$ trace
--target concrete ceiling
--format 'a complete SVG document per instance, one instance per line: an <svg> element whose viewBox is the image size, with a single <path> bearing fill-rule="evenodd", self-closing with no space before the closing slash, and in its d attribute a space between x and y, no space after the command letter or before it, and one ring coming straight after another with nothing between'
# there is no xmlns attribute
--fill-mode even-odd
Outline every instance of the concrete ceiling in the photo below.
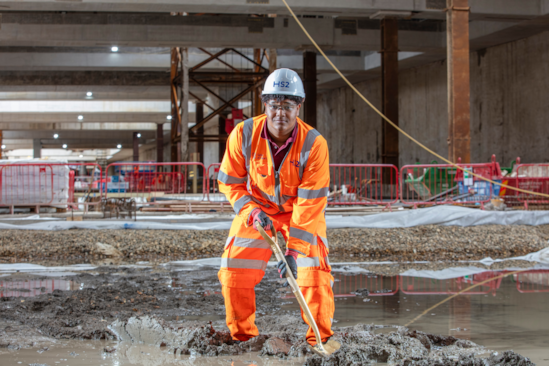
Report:
<svg viewBox="0 0 549 366"><path fill-rule="evenodd" d="M195 65L209 57L197 47L214 52L226 47L235 47L251 57L252 48L278 48L277 66L292 68L302 73L302 51L312 49L310 43L280 0L227 0L214 2L201 0L34 0L0 1L1 20L0 39L0 128L7 149L31 149L33 139L40 139L44 148L58 148L64 143L76 149L113 149L120 142L124 147L118 158L127 157L133 131L142 132L142 146L149 146L154 138L157 124L163 124L164 132L170 129L169 74L171 47L190 47L190 66ZM290 4L313 37L353 83L380 76L380 40L379 21L369 17L378 12L393 11L409 12L407 19L399 21L399 67L405 69L446 58L445 0L339 0L289 0ZM520 39L549 29L549 0L470 0L470 46L476 50ZM317 56L318 90L340 87L344 84L323 58ZM252 70L252 64L229 52L221 59L239 69ZM227 71L227 65L215 60L200 70L207 71ZM209 95L199 86L191 85L191 91L204 101ZM189 121L195 121L194 102L191 100ZM221 95L226 85L208 85ZM171 16L171 12L187 12L183 15ZM111 52L111 46L118 46L118 52Z"/></svg>

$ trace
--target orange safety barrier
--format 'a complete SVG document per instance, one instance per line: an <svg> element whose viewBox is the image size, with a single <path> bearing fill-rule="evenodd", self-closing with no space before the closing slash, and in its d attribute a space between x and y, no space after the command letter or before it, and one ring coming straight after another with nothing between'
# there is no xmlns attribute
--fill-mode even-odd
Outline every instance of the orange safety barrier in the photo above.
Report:
<svg viewBox="0 0 549 366"><path fill-rule="evenodd" d="M330 193L328 199L328 205L384 205L388 207L397 202L399 197L398 180L398 170L396 166L388 164L330 164Z"/></svg>
<svg viewBox="0 0 549 366"><path fill-rule="evenodd" d="M413 295L449 295L456 294L461 291L478 283L500 275L501 273L490 271L477 274L455 278L441 280L437 279L418 277L401 276L401 291L406 294ZM503 278L498 278L488 282L469 291L465 291L459 295L492 294L494 297L501 284Z"/></svg>
<svg viewBox="0 0 549 366"><path fill-rule="evenodd" d="M102 181L103 188L105 198L135 198L137 206L150 205L173 205L204 201L206 192L207 183L205 174L206 170L203 164L199 162L162 163L130 162L128 163L115 163L108 165L106 175Z"/></svg>
<svg viewBox="0 0 549 366"><path fill-rule="evenodd" d="M500 186L492 184L454 167L449 164L418 164L402 166L400 175L401 185L401 191L400 196L402 203L416 207L420 205L463 204L479 204L483 207L493 197L499 196ZM490 163L479 163L461 164L459 158L457 165L478 175L501 183L502 175L500 166L495 160L495 155L493 155Z"/></svg>
<svg viewBox="0 0 549 366"><path fill-rule="evenodd" d="M516 283L516 287L519 292L524 293L530 293L549 292L549 270L529 270L531 271L526 271L513 275Z"/></svg>
<svg viewBox="0 0 549 366"><path fill-rule="evenodd" d="M9 207L10 214L14 214L15 207L29 207L34 208L38 214L41 207L46 206L76 210L82 207L87 211L88 206L100 204L98 202L87 202L87 198L83 202L79 202L75 194L75 181L77 174L91 169L97 180L102 174L101 167L96 163L12 163L0 164L0 207ZM90 177L88 184L92 184L94 178Z"/></svg>

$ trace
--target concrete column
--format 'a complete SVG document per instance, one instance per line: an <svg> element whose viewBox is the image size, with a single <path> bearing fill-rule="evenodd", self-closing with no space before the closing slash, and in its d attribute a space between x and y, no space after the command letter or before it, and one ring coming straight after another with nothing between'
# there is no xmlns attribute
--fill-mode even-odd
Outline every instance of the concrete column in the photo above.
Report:
<svg viewBox="0 0 549 366"><path fill-rule="evenodd" d="M171 112L172 119L171 120L171 149L170 158L171 162L178 162L179 154L179 147L175 140L178 135L180 127L180 123L179 102L178 102L176 78L177 78L180 60L179 61L180 53L179 48L172 48L171 53L170 78L170 90Z"/></svg>
<svg viewBox="0 0 549 366"><path fill-rule="evenodd" d="M463 163L470 163L470 92L469 37L469 13L468 0L447 0L447 53L448 75L448 121L449 125L448 148L448 159L455 163L460 156Z"/></svg>
<svg viewBox="0 0 549 366"><path fill-rule="evenodd" d="M381 22L381 57L382 63L381 67L382 75L382 112L392 121L398 125L399 121L398 102L398 20L393 18L384 18ZM382 164L392 164L399 167L399 134L397 130L386 121L382 119Z"/></svg>
<svg viewBox="0 0 549 366"><path fill-rule="evenodd" d="M163 163L163 124L157 124L157 133L156 137L157 147L157 157L156 161L159 163Z"/></svg>
<svg viewBox="0 0 549 366"><path fill-rule="evenodd" d="M1 130L0 131L0 160L3 159L3 149L1 149L1 147L3 144L3 134Z"/></svg>
<svg viewBox="0 0 549 366"><path fill-rule="evenodd" d="M305 101L303 107L304 121L311 126L316 128L317 123L317 75L316 56L316 52L310 51L305 51L303 54L303 70L305 94Z"/></svg>
<svg viewBox="0 0 549 366"><path fill-rule="evenodd" d="M197 161L200 161L204 163L204 141L203 137L204 133L204 126L202 126L198 128L197 133L198 138L197 143L197 155L198 153ZM196 102L196 109L195 113L196 119L196 123L198 123L202 121L204 117L204 104L200 102Z"/></svg>
<svg viewBox="0 0 549 366"><path fill-rule="evenodd" d="M134 132L133 135L133 161L139 161L139 143L138 132Z"/></svg>
<svg viewBox="0 0 549 366"><path fill-rule="evenodd" d="M33 158L41 158L41 140L39 139L33 139Z"/></svg>
<svg viewBox="0 0 549 366"><path fill-rule="evenodd" d="M181 58L182 88L182 95L180 96L181 104L181 118L180 137L181 135L180 144L180 158L182 162L188 161L188 154L189 134L188 125L189 119L188 115L189 93L189 78L188 74L189 64L189 57L187 48L181 48Z"/></svg>

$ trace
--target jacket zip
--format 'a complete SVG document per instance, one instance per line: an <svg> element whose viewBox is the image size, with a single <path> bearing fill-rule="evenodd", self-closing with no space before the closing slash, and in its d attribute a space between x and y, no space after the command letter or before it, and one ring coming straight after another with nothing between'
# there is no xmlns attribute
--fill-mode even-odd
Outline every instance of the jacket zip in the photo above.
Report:
<svg viewBox="0 0 549 366"><path fill-rule="evenodd" d="M271 156L271 160L273 164L273 168L275 175L275 196L277 200L276 204L277 204L279 211L284 212L286 212L280 203L281 201L280 176L280 171L285 161L293 146L293 141L291 144L278 169L278 170L275 169L274 162L274 156L272 152L271 144L267 139L267 142Z"/></svg>

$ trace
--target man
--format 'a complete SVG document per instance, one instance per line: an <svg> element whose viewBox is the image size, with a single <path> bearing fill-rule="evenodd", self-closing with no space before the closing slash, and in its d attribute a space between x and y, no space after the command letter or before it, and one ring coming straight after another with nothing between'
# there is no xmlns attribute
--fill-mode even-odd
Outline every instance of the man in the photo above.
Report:
<svg viewBox="0 0 549 366"><path fill-rule="evenodd" d="M247 120L237 125L230 135L218 177L220 191L224 193L236 212L225 247L218 276L220 280L226 308L226 321L234 341L245 341L259 334L255 322L255 295L254 288L261 280L272 253L270 247L262 238L255 227L256 221L269 233L272 225L282 233L287 243L286 260L298 283L318 326L324 344L333 333L331 327L334 312L333 279L328 259L328 242L326 238L325 211L329 189L329 158L326 140L315 130L297 117L305 96L303 84L296 72L288 69L277 69L269 76L262 92L265 114ZM317 340L310 326L306 336L308 343L315 346ZM287 268L281 260L278 265L281 278L285 278Z"/></svg>

